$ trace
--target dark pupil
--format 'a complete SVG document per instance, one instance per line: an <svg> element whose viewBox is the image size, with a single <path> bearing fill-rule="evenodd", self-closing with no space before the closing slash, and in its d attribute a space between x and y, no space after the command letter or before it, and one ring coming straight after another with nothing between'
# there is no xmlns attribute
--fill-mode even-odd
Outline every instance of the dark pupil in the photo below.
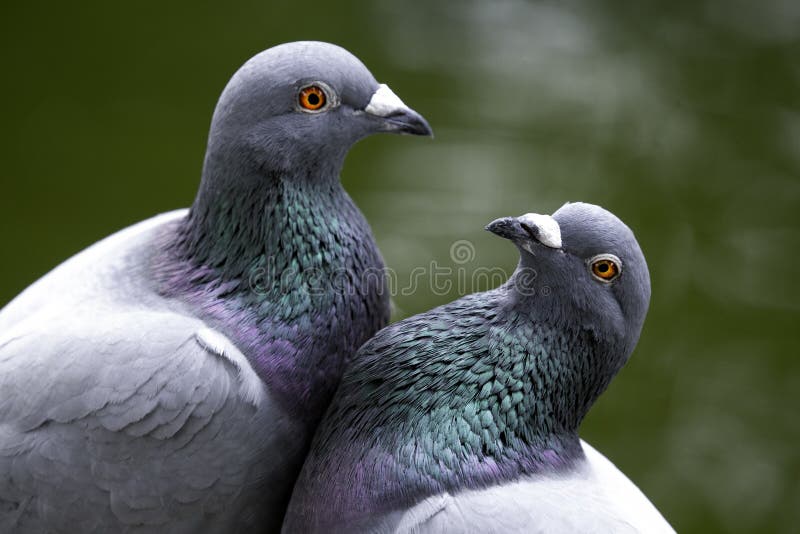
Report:
<svg viewBox="0 0 800 534"><path fill-rule="evenodd" d="M308 97L308 101L310 105L315 106L319 104L320 102L320 97L316 94L315 93L311 93Z"/></svg>
<svg viewBox="0 0 800 534"><path fill-rule="evenodd" d="M602 273L606 273L609 269L609 264L607 263L600 263L598 266L598 271Z"/></svg>

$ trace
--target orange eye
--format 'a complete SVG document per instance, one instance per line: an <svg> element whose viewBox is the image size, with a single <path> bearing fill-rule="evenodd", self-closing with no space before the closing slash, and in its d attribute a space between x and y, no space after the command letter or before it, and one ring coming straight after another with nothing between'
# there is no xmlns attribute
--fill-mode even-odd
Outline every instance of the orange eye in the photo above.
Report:
<svg viewBox="0 0 800 534"><path fill-rule="evenodd" d="M620 264L614 256L613 260L609 255L605 255L595 258L591 263L591 273L597 278L602 281L609 282L615 279L621 273Z"/></svg>
<svg viewBox="0 0 800 534"><path fill-rule="evenodd" d="M302 89L299 94L299 103L302 108L311 111L315 111L319 110L325 106L327 99L326 95L323 89L315 84Z"/></svg>

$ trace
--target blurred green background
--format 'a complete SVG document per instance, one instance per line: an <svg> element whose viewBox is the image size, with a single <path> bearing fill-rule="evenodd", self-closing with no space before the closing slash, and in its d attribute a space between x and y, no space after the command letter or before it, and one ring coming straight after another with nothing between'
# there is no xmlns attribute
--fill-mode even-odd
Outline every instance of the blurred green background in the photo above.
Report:
<svg viewBox="0 0 800 534"><path fill-rule="evenodd" d="M612 209L636 231L648 260L654 285L651 309L637 352L587 418L582 434L642 487L679 532L797 532L800 506L799 403L800 382L798 265L800 236L800 3L790 0L763 2L708 0L666 3L477 1L306 2L56 2L4 3L0 12L2 127L0 131L0 305L59 262L109 233L159 212L191 204L197 184L214 102L230 76L252 54L285 40L314 39L336 42L358 55L376 76L431 121L437 139L373 137L354 147L342 179L372 225L386 259L402 283L416 266L501 267L511 272L517 259L512 247L481 229L492 218L531 211L551 212L568 200L586 200ZM400 315L414 314L459 296L458 283L448 295L424 289L395 298ZM456 266L450 256L450 245L461 238L475 244L475 259Z"/></svg>

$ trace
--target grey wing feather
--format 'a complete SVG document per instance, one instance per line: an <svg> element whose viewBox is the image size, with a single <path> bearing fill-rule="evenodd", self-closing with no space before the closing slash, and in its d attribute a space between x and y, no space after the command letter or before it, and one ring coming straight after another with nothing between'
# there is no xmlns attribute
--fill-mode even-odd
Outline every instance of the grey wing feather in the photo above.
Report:
<svg viewBox="0 0 800 534"><path fill-rule="evenodd" d="M257 433L267 427L269 412L265 390L242 354L225 337L192 318L169 312L118 311L101 317L60 319L38 328L30 328L31 322L16 325L0 342L0 531L11 527L33 531L58 530L55 525L86 532L117 524L142 527L170 521L174 531L195 529L206 514L242 513L232 505L238 493L259 482L249 476L258 461L253 459L272 444Z"/></svg>
<svg viewBox="0 0 800 534"><path fill-rule="evenodd" d="M425 534L441 534L456 532L467 534L518 533L647 533L674 534L674 530L636 486L607 459L589 445L581 442L587 457L584 466L567 474L524 478L517 481L483 489L465 490L454 494L444 493L429 497L407 510L398 511L378 518L364 531Z"/></svg>

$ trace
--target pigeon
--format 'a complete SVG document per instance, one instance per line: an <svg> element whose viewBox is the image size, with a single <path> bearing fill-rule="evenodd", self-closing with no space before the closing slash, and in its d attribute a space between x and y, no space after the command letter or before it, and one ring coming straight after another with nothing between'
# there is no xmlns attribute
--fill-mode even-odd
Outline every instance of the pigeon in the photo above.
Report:
<svg viewBox="0 0 800 534"><path fill-rule="evenodd" d="M582 419L635 349L649 305L650 283L646 261L631 230L612 213L589 203L567 203L552 215L533 214L497 219L486 229L515 243L522 257L513 275L497 289L476 293L386 327L365 344L348 363L338 390L317 432L296 485L283 527L284 533L513 533L674 532L658 511L626 476L577 434Z"/></svg>
<svg viewBox="0 0 800 534"><path fill-rule="evenodd" d="M318 42L294 42L273 47L249 59L228 82L214 110L198 194L190 209L163 214L120 231L76 255L33 284L0 311L0 532L277 532L315 428L338 384L345 359L388 322L390 307L383 262L366 220L340 184L339 173L352 144L377 131L431 136L429 123L374 77L358 59L339 46Z"/></svg>

